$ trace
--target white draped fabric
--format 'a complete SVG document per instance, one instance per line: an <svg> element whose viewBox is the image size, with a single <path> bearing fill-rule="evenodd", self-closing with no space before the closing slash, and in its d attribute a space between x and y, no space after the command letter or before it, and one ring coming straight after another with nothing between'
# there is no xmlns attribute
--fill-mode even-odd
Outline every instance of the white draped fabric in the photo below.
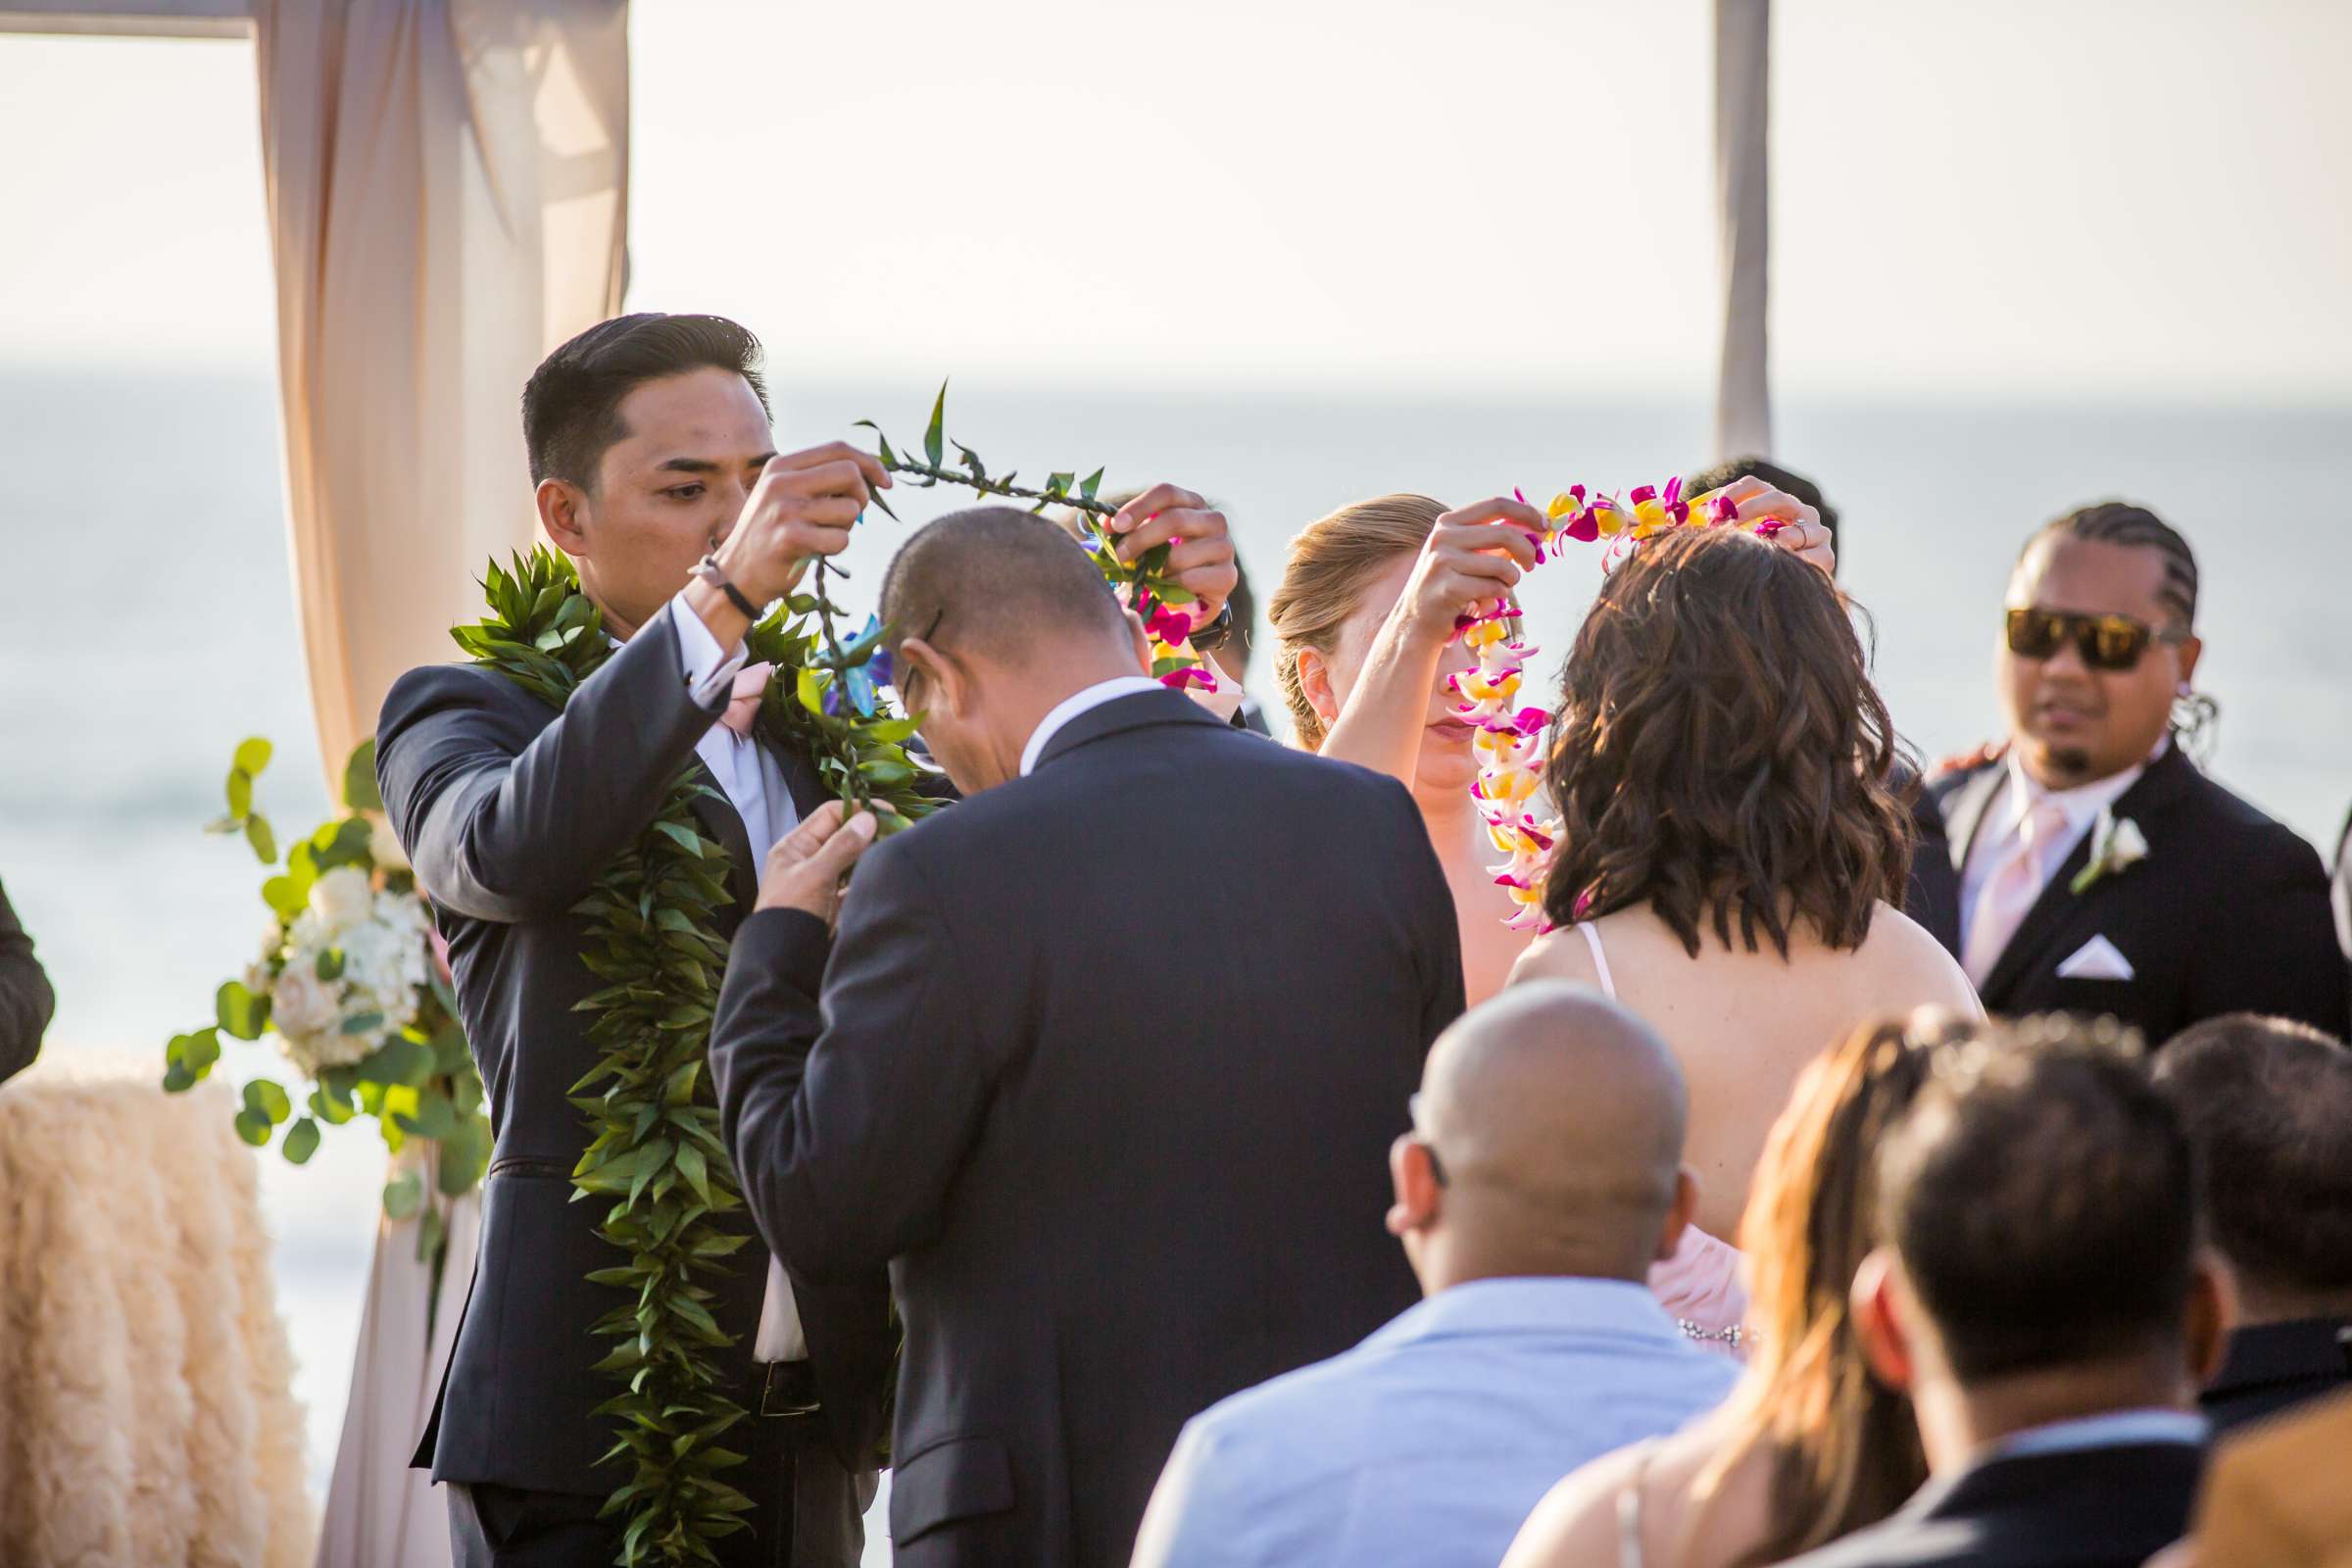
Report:
<svg viewBox="0 0 2352 1568"><path fill-rule="evenodd" d="M1772 445L1767 342L1769 0L1715 0L1715 123L1716 198L1723 294L1723 329L1716 412L1716 457L1770 456Z"/></svg>
<svg viewBox="0 0 2352 1568"><path fill-rule="evenodd" d="M399 672L452 656L446 628L475 608L472 584L486 559L528 546L535 526L517 413L521 385L549 348L619 308L624 257L628 92L625 0L256 0L264 169L275 263L290 540L297 604L323 760L333 781Z"/></svg>
<svg viewBox="0 0 2352 1568"><path fill-rule="evenodd" d="M446 1224L447 1250L437 1289L431 1264L416 1257L418 1220L380 1220L359 1335L352 1383L316 1560L320 1568L360 1564L447 1565L451 1560L448 1515L444 1501L410 1464L416 1441L430 1413L466 1298L478 1240L480 1207L478 1191L453 1201L435 1195L431 1145L410 1143L394 1164L394 1177L415 1169Z"/></svg>
<svg viewBox="0 0 2352 1568"><path fill-rule="evenodd" d="M453 656L446 628L473 614L482 563L528 547L536 525L518 417L519 393L532 368L555 345L618 310L624 271L628 104L626 0L255 0L265 176L275 265L290 543L297 606L323 763L331 785L401 671ZM415 1259L416 1222L381 1225L318 1557L321 1568L447 1568L446 1508L409 1460L436 1390L473 1269L479 1199L453 1205L442 1281Z"/></svg>

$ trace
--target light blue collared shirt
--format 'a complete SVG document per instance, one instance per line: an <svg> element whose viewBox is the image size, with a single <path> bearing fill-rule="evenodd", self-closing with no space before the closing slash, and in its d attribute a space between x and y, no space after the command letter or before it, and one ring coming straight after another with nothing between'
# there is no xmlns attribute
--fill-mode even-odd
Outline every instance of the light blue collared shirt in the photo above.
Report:
<svg viewBox="0 0 2352 1568"><path fill-rule="evenodd" d="M1587 1278L1508 1278L1464 1283L1415 1305L1350 1350L1228 1398L1188 1423L1156 1492L1136 1551L1137 1568L1410 1564L1418 1568L1494 1568L1527 1515L1554 1482L1586 1461L1634 1442L1674 1431L1720 1400L1739 1375L1736 1363L1687 1343L1643 1285Z"/></svg>

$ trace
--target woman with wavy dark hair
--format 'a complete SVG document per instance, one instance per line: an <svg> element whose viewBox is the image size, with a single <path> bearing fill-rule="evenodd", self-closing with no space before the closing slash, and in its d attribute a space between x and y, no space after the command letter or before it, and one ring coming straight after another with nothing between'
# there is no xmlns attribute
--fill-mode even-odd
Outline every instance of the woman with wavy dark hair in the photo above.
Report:
<svg viewBox="0 0 2352 1568"><path fill-rule="evenodd" d="M1512 973L1592 983L1653 1023L1677 1052L1690 1090L1687 1158L1700 1178L1699 1209L1682 1248L1651 1283L1690 1332L1738 1345L1743 1300L1735 1250L1723 1242L1743 1207L1772 1116L1807 1060L1862 1021L1931 1005L1981 1013L1967 978L1936 940L1899 911L1910 848L1909 816L1888 786L1896 742L1845 601L1825 572L1739 528L1674 530L1642 543L1606 579L1566 660L1545 783L1561 819L1544 897L1554 930L1532 945Z"/></svg>
<svg viewBox="0 0 2352 1568"><path fill-rule="evenodd" d="M1502 1568L1736 1568L1782 1561L1886 1517L1926 1481L1927 1464L1905 1396L1877 1383L1866 1364L1848 1313L1849 1284L1877 1239L1872 1174L1878 1143L1929 1078L1936 1052L1979 1036L1982 1020L1930 1010L1858 1029L1807 1065L1771 1132L1739 1235L1753 1263L1756 1343L1745 1375L1717 1412L1680 1434L1594 1460L1557 1485L1523 1527Z"/></svg>

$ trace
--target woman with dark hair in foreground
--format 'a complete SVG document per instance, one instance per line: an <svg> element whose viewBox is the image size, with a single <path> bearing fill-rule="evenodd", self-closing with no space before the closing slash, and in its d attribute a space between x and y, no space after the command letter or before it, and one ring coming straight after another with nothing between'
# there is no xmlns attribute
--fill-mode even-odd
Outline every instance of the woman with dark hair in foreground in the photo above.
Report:
<svg viewBox="0 0 2352 1568"><path fill-rule="evenodd" d="M1886 787L1896 743L1843 598L1825 572L1740 528L1676 530L1644 542L1608 576L1567 658L1545 782L1561 822L1544 895L1553 931L1533 943L1512 973L1592 983L1654 1024L1677 1053L1690 1089L1687 1157L1701 1183L1695 1224L1651 1283L1690 1333L1737 1346L1744 1297L1728 1235L1741 1213L1774 1112L1809 1059L1860 1023L1929 1005L1981 1014L1967 978L1937 941L1899 911L1910 849L1909 815Z"/></svg>

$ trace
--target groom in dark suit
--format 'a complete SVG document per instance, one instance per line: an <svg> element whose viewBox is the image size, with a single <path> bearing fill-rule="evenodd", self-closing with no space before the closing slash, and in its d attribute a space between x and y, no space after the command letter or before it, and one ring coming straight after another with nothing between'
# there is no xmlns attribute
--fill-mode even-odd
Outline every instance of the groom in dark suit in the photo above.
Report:
<svg viewBox="0 0 2352 1568"><path fill-rule="evenodd" d="M1932 781L1921 857L1942 857L1955 878L1936 889L1936 906L1911 912L1954 949L1990 1012L2017 1015L2045 1010L2115 1014L2158 1045L2197 1021L2240 1010L2294 1018L2341 1036L2347 1027L2347 971L2334 940L2326 871L2309 844L2202 773L2184 754L2173 724L2177 710L2193 725L2211 717L2210 700L2195 696L2197 565L2185 540L2144 508L2107 502L2052 521L2031 539L2012 576L1997 662L2010 735L2006 755L1946 772Z"/></svg>
<svg viewBox="0 0 2352 1568"><path fill-rule="evenodd" d="M826 808L780 844L733 954L710 1047L725 1131L761 1231L804 1278L848 1281L888 1260L906 1336L893 1448L892 1538L899 1564L1123 1565L1157 1472L1187 1418L1228 1394L1353 1344L1416 1298L1415 1282L1384 1236L1388 1190L1380 1152L1401 1132L1427 1045L1463 1005L1453 904L1410 797L1394 781L1240 733L1147 677L1142 632L1061 530L1029 514L983 508L941 518L905 545L883 585L884 620L899 629L900 688L965 800L867 852L872 820ZM827 929L838 878L862 852L835 939Z"/></svg>
<svg viewBox="0 0 2352 1568"><path fill-rule="evenodd" d="M554 353L525 388L524 420L542 528L570 557L618 648L559 712L498 674L463 665L429 666L403 677L383 708L377 764L385 806L450 942L461 1008L486 1087L496 1135L475 1278L440 1400L417 1456L451 1492L453 1541L461 1564L571 1564L614 1561L625 1520L597 1514L629 1471L599 1460L615 1439L614 1421L592 1413L620 1387L594 1367L612 1347L591 1326L627 1297L585 1276L622 1260L597 1231L603 1205L574 1201L570 1174L590 1136L570 1092L598 1055L576 1004L604 984L583 962L589 924L572 909L614 855L648 829L681 767L698 764L711 792L694 805L706 833L727 848L733 903L716 919L730 938L756 896L756 869L774 842L827 798L808 758L772 736L717 723L738 691L749 612L780 596L811 559L840 551L884 474L874 458L838 444L777 457L750 332L719 318L636 315L600 324ZM716 1543L723 1565L840 1565L858 1562L885 1415L883 1393L893 1346L882 1267L842 1271L823 1283L788 1278L754 1245L713 1280L710 1313L738 1346L724 1394L753 1414L725 1439L750 1459L723 1476L755 1500L750 1529ZM1223 518L1183 492L1164 492L1158 519L1113 518L1130 556L1171 538L1171 569L1213 612L1232 582Z"/></svg>

